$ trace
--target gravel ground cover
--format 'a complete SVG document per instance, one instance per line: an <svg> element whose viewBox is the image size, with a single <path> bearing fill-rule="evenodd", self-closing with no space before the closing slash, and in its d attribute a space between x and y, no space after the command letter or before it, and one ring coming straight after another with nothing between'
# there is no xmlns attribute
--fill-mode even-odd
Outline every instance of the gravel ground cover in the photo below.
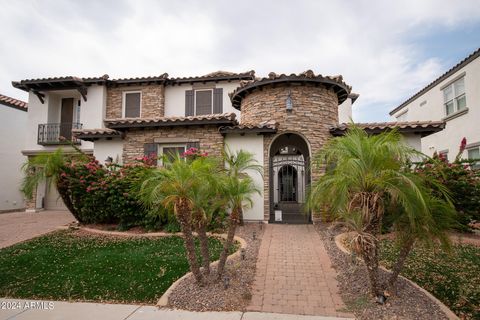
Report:
<svg viewBox="0 0 480 320"><path fill-rule="evenodd" d="M230 311L235 310L244 311L249 303L251 298L251 289L255 274L257 257L264 229L263 224L247 224L237 229L236 235L244 239L247 243L247 247L245 251L245 259L237 257L228 261L226 267L226 275L228 278L228 287L225 286L225 279L216 280L216 267L211 268L211 276L207 285L201 287L196 284L193 277L189 277L180 282L171 294L169 298L169 303L168 307L194 311Z"/></svg>
<svg viewBox="0 0 480 320"><path fill-rule="evenodd" d="M369 285L367 271L365 266L337 248L333 237L342 232L341 230L330 230L324 225L317 225L316 229L324 241L327 251L338 274L337 278L340 286L340 292L349 312L353 312L357 319L410 319L437 320L448 319L438 306L423 293L406 281L400 278L397 283L396 292L389 297L384 305L380 305L376 303L369 293ZM380 269L380 277L384 282L387 277L387 273Z"/></svg>

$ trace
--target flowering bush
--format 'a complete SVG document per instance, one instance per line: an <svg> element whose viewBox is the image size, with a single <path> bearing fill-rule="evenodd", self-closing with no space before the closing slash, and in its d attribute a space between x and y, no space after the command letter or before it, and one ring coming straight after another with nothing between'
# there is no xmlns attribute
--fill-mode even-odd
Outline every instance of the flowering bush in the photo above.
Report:
<svg viewBox="0 0 480 320"><path fill-rule="evenodd" d="M74 209L74 214L81 223L118 223L123 227L129 227L143 224L148 213L139 203L136 195L132 190L131 186L151 167L143 162L137 165L125 165L127 166L111 165L103 166L96 160L92 158L88 163L78 163L74 161L69 162L60 175L58 183L59 187L68 191L69 198Z"/></svg>
<svg viewBox="0 0 480 320"><path fill-rule="evenodd" d="M208 155L208 153L206 152L202 152L198 149L194 147L188 149L181 155L184 159L185 158L188 160L194 160L200 157L207 157Z"/></svg>
<svg viewBox="0 0 480 320"><path fill-rule="evenodd" d="M442 155L435 154L432 158L427 159L417 165L416 172L421 175L430 179L435 179L448 188L451 194L452 200L457 212L457 220L458 224L457 229L464 230L469 230L468 224L473 220L480 220L480 171L471 168L471 161L465 160L461 160L461 155L463 152L467 141L463 138L459 153L453 163L449 163L447 159Z"/></svg>

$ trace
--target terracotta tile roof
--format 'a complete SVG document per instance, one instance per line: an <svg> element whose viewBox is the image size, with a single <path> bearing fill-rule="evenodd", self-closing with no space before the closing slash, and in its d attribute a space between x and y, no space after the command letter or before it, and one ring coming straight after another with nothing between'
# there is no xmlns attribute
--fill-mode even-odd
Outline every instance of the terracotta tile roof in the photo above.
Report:
<svg viewBox="0 0 480 320"><path fill-rule="evenodd" d="M211 81L216 81L239 80L237 81L246 80L255 80L255 72L256 71L252 70L247 72L241 73L235 73L227 71L218 71L207 74L202 76L186 77L169 78L168 81L169 84L175 84L196 82Z"/></svg>
<svg viewBox="0 0 480 320"><path fill-rule="evenodd" d="M88 86L94 84L105 84L108 86L131 85L140 84L163 83L171 85L186 83L214 81L251 80L255 78L254 70L242 73L236 73L225 71L218 71L201 76L187 77L169 78L168 73L164 73L158 76L136 77L112 79L106 74L100 77L87 77L85 78L73 76L51 77L47 78L27 79L19 81L12 81L12 85L17 88L26 91L35 90L42 91Z"/></svg>
<svg viewBox="0 0 480 320"><path fill-rule="evenodd" d="M105 125L109 128L116 129L123 129L135 127L161 127L176 126L199 125L209 124L218 125L231 125L236 124L236 113L225 113L223 114L214 114L198 116L178 117L141 118L129 118L107 119L104 120Z"/></svg>
<svg viewBox="0 0 480 320"><path fill-rule="evenodd" d="M74 129L73 128L72 133L76 138L81 139L87 141L91 141L95 139L102 138L108 138L121 137L122 133L119 131L113 129L105 128L99 128L97 129Z"/></svg>
<svg viewBox="0 0 480 320"><path fill-rule="evenodd" d="M268 121L264 121L260 123L256 124L242 124L231 126L223 126L219 128L219 132L224 133L250 133L248 132L255 133L273 133L277 132L278 124L275 120L270 120Z"/></svg>
<svg viewBox="0 0 480 320"><path fill-rule="evenodd" d="M28 109L28 105L26 102L13 98L0 94L0 104L7 106L24 111L27 111Z"/></svg>
<svg viewBox="0 0 480 320"><path fill-rule="evenodd" d="M328 88L333 88L339 100L339 104L346 100L351 92L351 87L344 82L342 75L332 76L323 76L320 74L316 75L311 69L298 74L292 74L288 75L284 74L277 74L273 72L269 73L268 77L254 79L240 82L240 87L233 92L229 94L234 107L240 110L241 101L249 93L261 87L278 83L320 83L324 85Z"/></svg>
<svg viewBox="0 0 480 320"><path fill-rule="evenodd" d="M363 129L367 132L372 134L376 134L387 130L396 129L402 133L418 133L422 135L422 137L429 135L442 130L445 128L445 122L441 121L415 121L411 122L389 122L367 123L355 123L355 125ZM338 125L331 128L330 131L334 136L340 136L344 134L352 124L343 123Z"/></svg>
<svg viewBox="0 0 480 320"><path fill-rule="evenodd" d="M458 63L439 77L422 89L402 103L397 107L388 113L392 115L422 95L426 92L431 89L450 76L480 56L480 47L476 50L467 57Z"/></svg>

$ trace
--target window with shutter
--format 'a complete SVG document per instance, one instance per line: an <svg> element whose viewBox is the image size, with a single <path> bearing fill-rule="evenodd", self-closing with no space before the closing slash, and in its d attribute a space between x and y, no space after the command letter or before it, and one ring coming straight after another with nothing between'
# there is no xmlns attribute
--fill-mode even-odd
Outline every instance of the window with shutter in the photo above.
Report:
<svg viewBox="0 0 480 320"><path fill-rule="evenodd" d="M141 92L124 92L123 97L123 113L125 118L135 118L140 117L141 113Z"/></svg>

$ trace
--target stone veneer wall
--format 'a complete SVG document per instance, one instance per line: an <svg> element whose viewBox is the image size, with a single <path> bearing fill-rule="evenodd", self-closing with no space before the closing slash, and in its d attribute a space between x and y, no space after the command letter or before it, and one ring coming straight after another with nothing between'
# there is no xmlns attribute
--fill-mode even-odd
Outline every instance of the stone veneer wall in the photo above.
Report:
<svg viewBox="0 0 480 320"><path fill-rule="evenodd" d="M127 163L131 162L136 158L144 155L144 143L154 143L156 138L158 139L167 138L180 138L185 139L185 142L190 141L198 141L200 144L200 149L209 154L220 158L224 144L223 136L218 131L218 126L187 126L185 127L148 128L146 129L132 129L127 132L124 140L123 149L123 163Z"/></svg>
<svg viewBox="0 0 480 320"><path fill-rule="evenodd" d="M165 97L164 91L165 91L164 85L159 85L153 84L151 85L128 87L130 86L123 87L107 88L106 118L109 119L118 118L122 118L122 106L123 92L128 91L141 91L141 118L147 118L164 117Z"/></svg>
<svg viewBox="0 0 480 320"><path fill-rule="evenodd" d="M252 92L243 99L241 105L241 124L257 124L262 121L275 120L279 123L278 132L274 135L264 135L264 219L268 221L270 212L269 177L270 170L269 165L269 154L272 141L278 136L287 132L297 133L305 139L310 148L311 156L315 155L328 140L332 138L329 130L331 126L338 124L338 99L333 90L328 90L322 86L313 86L309 85L295 86L285 84ZM290 91L293 102L293 111L286 111L285 101ZM311 182L315 181L323 172L312 167ZM313 214L314 222L318 221L318 214Z"/></svg>

